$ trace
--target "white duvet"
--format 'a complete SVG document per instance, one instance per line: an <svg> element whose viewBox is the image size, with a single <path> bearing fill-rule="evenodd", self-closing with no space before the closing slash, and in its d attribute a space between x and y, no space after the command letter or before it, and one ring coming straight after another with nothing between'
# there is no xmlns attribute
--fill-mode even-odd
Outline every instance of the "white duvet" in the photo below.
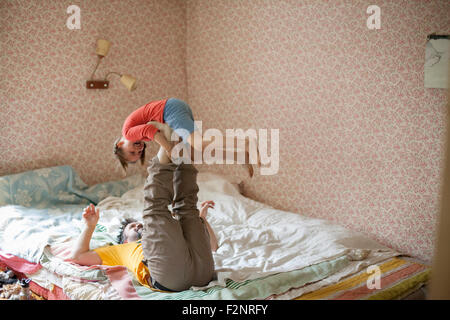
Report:
<svg viewBox="0 0 450 320"><path fill-rule="evenodd" d="M215 209L209 209L208 220L214 230L218 240L219 248L213 255L218 278L207 286L224 285L227 278L237 281L253 279L281 272L291 271L345 255L349 256L352 260L363 260L371 253L376 254L378 260L394 256L398 253L369 239L365 236L325 220L306 217L297 213L282 211L244 197L239 192L238 181L233 181L221 175L201 171L198 176L199 192L199 202L207 200L215 200ZM143 208L143 185L124 193L122 197L108 197L98 204L101 214L99 223L107 227L109 232L117 233L120 219L132 216L140 221Z"/></svg>

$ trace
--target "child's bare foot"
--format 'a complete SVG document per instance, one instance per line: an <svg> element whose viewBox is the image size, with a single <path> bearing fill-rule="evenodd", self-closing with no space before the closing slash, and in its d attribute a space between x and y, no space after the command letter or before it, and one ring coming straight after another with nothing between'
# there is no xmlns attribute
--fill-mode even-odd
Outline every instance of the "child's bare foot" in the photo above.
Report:
<svg viewBox="0 0 450 320"><path fill-rule="evenodd" d="M258 143L256 139L252 139L256 148L256 155L252 152L254 150L250 150L250 137L246 137L245 143L246 147L246 152L248 153L251 160L250 163L256 163L257 167L260 168L261 166L260 155L258 145ZM255 161L254 157L256 156L256 161Z"/></svg>
<svg viewBox="0 0 450 320"><path fill-rule="evenodd" d="M257 164L258 168L261 168L261 162L259 150L258 145L256 146L257 154Z"/></svg>
<svg viewBox="0 0 450 320"><path fill-rule="evenodd" d="M254 170L252 164L243 164L244 168L247 170L248 170L250 178L252 178L254 174Z"/></svg>

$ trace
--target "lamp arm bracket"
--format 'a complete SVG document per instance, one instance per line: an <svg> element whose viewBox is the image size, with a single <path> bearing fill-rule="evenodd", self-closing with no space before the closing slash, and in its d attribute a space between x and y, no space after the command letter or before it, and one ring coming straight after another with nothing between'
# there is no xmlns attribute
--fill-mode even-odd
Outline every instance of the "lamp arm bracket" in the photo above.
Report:
<svg viewBox="0 0 450 320"><path fill-rule="evenodd" d="M115 74L119 76L120 77L122 77L122 74L115 72L109 72L109 74L108 72L104 78L104 80L107 80L107 77L111 74Z"/></svg>
<svg viewBox="0 0 450 320"><path fill-rule="evenodd" d="M98 58L96 66L90 77L91 81L92 80L97 69L103 57L103 56L98 55Z"/></svg>

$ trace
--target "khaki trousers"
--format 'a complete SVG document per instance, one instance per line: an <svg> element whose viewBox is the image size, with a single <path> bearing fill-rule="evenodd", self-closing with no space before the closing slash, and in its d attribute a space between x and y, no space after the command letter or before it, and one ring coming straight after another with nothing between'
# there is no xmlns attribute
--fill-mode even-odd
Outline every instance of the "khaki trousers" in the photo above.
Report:
<svg viewBox="0 0 450 320"><path fill-rule="evenodd" d="M203 221L199 216L197 205L198 198L197 194L199 190L196 179L198 171L192 164L161 164L156 156L150 162L148 169L148 177L144 187L144 202L143 219L144 225L142 239L143 254L151 275L152 283L156 281L158 286L174 291L186 290L193 286L205 286L214 278L214 264L207 229ZM168 208L168 204L172 204L172 210L179 219L174 219Z"/></svg>

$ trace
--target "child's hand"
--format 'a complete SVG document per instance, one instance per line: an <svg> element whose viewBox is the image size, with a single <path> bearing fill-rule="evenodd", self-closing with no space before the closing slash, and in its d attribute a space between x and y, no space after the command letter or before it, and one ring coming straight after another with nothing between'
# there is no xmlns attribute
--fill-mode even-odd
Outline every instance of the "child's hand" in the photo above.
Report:
<svg viewBox="0 0 450 320"><path fill-rule="evenodd" d="M88 227L95 227L99 219L99 209L96 209L94 205L92 204L89 205L89 206L85 208L83 212L82 217L85 223Z"/></svg>
<svg viewBox="0 0 450 320"><path fill-rule="evenodd" d="M208 208L213 208L214 210L214 205L215 205L214 201L210 200L209 201L205 201L201 203L201 207L199 215L201 218L206 219L207 214L208 212Z"/></svg>

